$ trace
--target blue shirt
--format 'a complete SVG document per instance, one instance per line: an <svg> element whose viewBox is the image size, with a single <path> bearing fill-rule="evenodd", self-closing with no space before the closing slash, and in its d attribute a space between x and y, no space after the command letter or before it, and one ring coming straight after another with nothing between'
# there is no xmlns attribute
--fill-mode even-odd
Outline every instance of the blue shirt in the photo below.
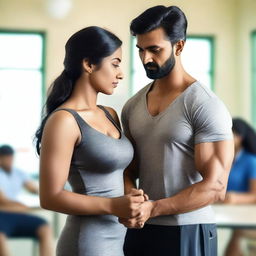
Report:
<svg viewBox="0 0 256 256"><path fill-rule="evenodd" d="M236 158L233 163L230 174L228 182L227 191L245 192L249 192L250 187L250 180L252 179L256 179L256 155L254 155L244 150L241 150L238 154Z"/></svg>
<svg viewBox="0 0 256 256"><path fill-rule="evenodd" d="M13 169L9 172L4 171L1 167L0 169L0 191L3 192L6 197L11 200L17 200L17 198L19 194L22 190L25 182L29 181L30 179L26 173L21 170L17 168L11 168Z"/></svg>

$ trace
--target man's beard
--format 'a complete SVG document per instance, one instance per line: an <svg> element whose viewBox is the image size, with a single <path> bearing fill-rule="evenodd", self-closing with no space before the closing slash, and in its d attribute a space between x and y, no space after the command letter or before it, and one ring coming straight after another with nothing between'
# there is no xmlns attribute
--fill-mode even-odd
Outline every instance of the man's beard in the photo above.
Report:
<svg viewBox="0 0 256 256"><path fill-rule="evenodd" d="M175 58L173 52L173 50L171 55L161 67L157 64L153 62L150 62L144 65L145 70L148 78L153 79L158 79L162 78L166 76L171 72L175 65ZM152 67L153 69L148 69Z"/></svg>

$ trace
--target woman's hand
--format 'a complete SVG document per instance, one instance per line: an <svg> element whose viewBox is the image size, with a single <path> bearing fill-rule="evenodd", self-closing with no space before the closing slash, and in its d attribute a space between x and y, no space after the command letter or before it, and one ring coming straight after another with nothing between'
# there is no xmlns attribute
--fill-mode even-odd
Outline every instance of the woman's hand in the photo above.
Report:
<svg viewBox="0 0 256 256"><path fill-rule="evenodd" d="M138 217L141 214L140 209L141 204L144 202L147 197L141 189L133 189L135 188L131 189L130 193L120 197L114 198L112 198L111 207L111 213L116 216L120 218L125 218L125 219Z"/></svg>
<svg viewBox="0 0 256 256"><path fill-rule="evenodd" d="M151 216L151 215L153 208L154 205L152 201L146 201L140 205L139 211L139 215L135 217L131 218L119 218L119 222L121 223L128 228L143 228L144 224Z"/></svg>

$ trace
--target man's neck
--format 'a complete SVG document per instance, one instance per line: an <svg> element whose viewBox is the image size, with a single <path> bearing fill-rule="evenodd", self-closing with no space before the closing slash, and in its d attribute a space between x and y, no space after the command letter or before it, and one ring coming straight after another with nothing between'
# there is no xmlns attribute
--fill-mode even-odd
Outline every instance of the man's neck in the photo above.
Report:
<svg viewBox="0 0 256 256"><path fill-rule="evenodd" d="M173 91L183 91L196 80L185 71L182 66L180 66L176 65L172 71L166 76L160 79L154 81L154 88L152 88L152 89L164 94Z"/></svg>

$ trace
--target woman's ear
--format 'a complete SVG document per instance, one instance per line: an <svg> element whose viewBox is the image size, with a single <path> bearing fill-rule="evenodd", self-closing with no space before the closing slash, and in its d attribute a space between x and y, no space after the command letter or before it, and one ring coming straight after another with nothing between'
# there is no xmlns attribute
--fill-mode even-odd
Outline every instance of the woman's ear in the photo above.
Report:
<svg viewBox="0 0 256 256"><path fill-rule="evenodd" d="M91 64L90 63L88 59L84 59L82 63L82 68L83 66L84 71L90 74L92 73L93 69L93 65Z"/></svg>
<svg viewBox="0 0 256 256"><path fill-rule="evenodd" d="M180 55L183 50L185 43L185 41L183 40L178 41L175 45L175 55L178 56Z"/></svg>

